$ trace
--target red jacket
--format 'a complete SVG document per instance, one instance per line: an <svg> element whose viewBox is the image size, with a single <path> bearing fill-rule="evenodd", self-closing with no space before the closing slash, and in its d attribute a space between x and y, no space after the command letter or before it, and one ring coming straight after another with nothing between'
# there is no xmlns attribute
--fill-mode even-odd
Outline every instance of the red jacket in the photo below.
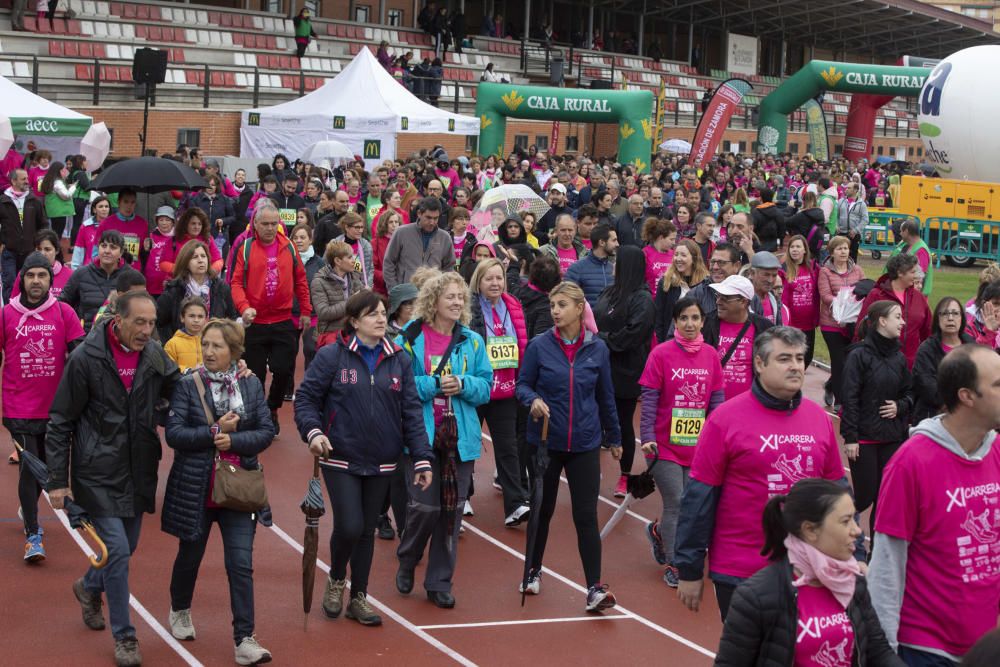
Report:
<svg viewBox="0 0 1000 667"><path fill-rule="evenodd" d="M904 302L900 302L893 291L888 276L883 275L863 302L858 318L859 324L866 315L870 305L878 301L888 300L901 305L904 325L900 340L903 353L907 360L908 366L912 369L919 345L930 336L933 318L926 297L912 286L904 292ZM858 340L856 328L855 341Z"/></svg>
<svg viewBox="0 0 1000 667"><path fill-rule="evenodd" d="M312 314L309 287L304 266L296 250L287 237L280 234L276 237L279 281L276 294L269 300L265 292L266 262L266 254L255 237L247 237L232 253L235 258L231 282L232 297L238 312L242 314L249 307L258 311L254 323L271 324L292 319L293 292L299 303L301 315L308 316Z"/></svg>
<svg viewBox="0 0 1000 667"><path fill-rule="evenodd" d="M374 270L373 290L379 294L388 296L388 291L385 284L383 274L383 264L385 255L391 238L387 236L376 236L371 240Z"/></svg>

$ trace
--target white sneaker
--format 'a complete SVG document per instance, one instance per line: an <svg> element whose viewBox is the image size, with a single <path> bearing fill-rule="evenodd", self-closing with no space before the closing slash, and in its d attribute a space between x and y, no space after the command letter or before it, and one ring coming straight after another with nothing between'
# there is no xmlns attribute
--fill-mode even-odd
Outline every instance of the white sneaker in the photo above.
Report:
<svg viewBox="0 0 1000 667"><path fill-rule="evenodd" d="M466 500L464 504L463 511L463 516L474 516L474 512L470 501Z"/></svg>
<svg viewBox="0 0 1000 667"><path fill-rule="evenodd" d="M534 595L540 594L540 588L541 572L533 570L529 574L527 584L526 586L523 581L519 586L519 592Z"/></svg>
<svg viewBox="0 0 1000 667"><path fill-rule="evenodd" d="M192 621L190 609L175 611L171 609L169 615L169 623L172 636L177 639L184 641L193 640L197 637Z"/></svg>
<svg viewBox="0 0 1000 667"><path fill-rule="evenodd" d="M502 492L503 488L499 482L498 474L496 472L492 479L492 486L498 491Z"/></svg>
<svg viewBox="0 0 1000 667"><path fill-rule="evenodd" d="M514 527L520 525L530 513L530 507L526 505L521 505L514 510L510 515L505 518L505 527Z"/></svg>
<svg viewBox="0 0 1000 667"><path fill-rule="evenodd" d="M254 665L272 662L272 657L270 653L258 643L255 636L249 636L243 638L239 645L235 649L235 660L238 665Z"/></svg>

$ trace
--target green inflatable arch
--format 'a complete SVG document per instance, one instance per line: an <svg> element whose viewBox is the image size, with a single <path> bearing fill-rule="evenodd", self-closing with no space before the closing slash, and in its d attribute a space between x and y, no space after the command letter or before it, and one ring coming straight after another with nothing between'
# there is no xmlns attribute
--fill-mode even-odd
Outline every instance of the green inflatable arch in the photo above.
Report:
<svg viewBox="0 0 1000 667"><path fill-rule="evenodd" d="M917 97L931 69L912 67L858 64L813 60L787 79L760 103L758 133L759 151L763 153L779 153L786 150L787 128L787 116L823 90L838 92Z"/></svg>
<svg viewBox="0 0 1000 667"><path fill-rule="evenodd" d="M495 155L503 160L506 123L508 117L536 120L562 120L575 122L618 123L618 162L632 164L639 172L648 172L652 148L652 127L653 95L648 91L591 90L492 83L480 83L477 92L476 113L481 122L479 149L480 155Z"/></svg>

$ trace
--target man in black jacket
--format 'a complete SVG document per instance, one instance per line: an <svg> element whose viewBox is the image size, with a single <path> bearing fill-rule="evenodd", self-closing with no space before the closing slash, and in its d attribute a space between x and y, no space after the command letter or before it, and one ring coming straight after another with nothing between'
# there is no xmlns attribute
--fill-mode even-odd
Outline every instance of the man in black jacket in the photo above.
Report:
<svg viewBox="0 0 1000 667"><path fill-rule="evenodd" d="M80 604L85 625L96 631L106 626L101 611L101 591L107 597L117 665L139 665L141 661L136 633L129 616L129 559L137 548L143 513L154 513L160 445L156 431L159 403L169 399L180 376L179 369L152 337L156 321L156 304L147 292L134 292L121 296L114 319L91 333L70 356L51 406L46 451L50 476L47 486L53 508L60 509L68 496L88 512L98 533L108 548L108 564L100 570L91 569L73 584L73 592ZM74 462L70 479L70 459Z"/></svg>
<svg viewBox="0 0 1000 667"><path fill-rule="evenodd" d="M617 232L619 243L623 246L629 245L642 248L645 244L642 238L642 230L644 221L643 208L644 203L641 195L635 194L629 197L626 211L614 221L612 228Z"/></svg>
<svg viewBox="0 0 1000 667"><path fill-rule="evenodd" d="M313 237L313 244L316 254L323 257L327 244L335 238L343 234L339 221L350 210L350 202L348 193L342 190L332 191L326 190L320 197L320 210L323 214L318 217ZM332 202L332 206L328 211L325 207Z"/></svg>
<svg viewBox="0 0 1000 667"><path fill-rule="evenodd" d="M282 183L282 191L271 194L269 198L274 201L279 211L279 218L289 232L294 227L297 221L297 210L307 207L305 201L297 192L299 182L293 171L289 171L284 176Z"/></svg>
<svg viewBox="0 0 1000 667"><path fill-rule="evenodd" d="M44 210L44 203L33 195L29 186L27 172L22 169L15 169L9 174L10 186L0 196L0 271L2 271L2 290L4 303L8 302L17 273L21 270L26 257L34 251L34 238L37 232L50 226Z"/></svg>

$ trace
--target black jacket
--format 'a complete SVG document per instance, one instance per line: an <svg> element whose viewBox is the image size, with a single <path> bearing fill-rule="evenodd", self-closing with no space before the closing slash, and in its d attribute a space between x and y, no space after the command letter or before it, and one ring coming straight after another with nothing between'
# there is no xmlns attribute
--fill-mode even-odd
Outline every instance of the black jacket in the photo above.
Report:
<svg viewBox="0 0 1000 667"><path fill-rule="evenodd" d="M98 311L107 299L108 295L115 289L115 282L119 274L126 266L119 266L110 274L106 273L97 262L90 262L73 272L60 295L59 299L73 307L83 322L84 329L89 332Z"/></svg>
<svg viewBox="0 0 1000 667"><path fill-rule="evenodd" d="M887 339L872 329L864 340L851 346L848 351L843 374L841 428L841 435L846 443L856 443L861 440L873 442L902 443L908 436L908 421L912 409L911 386L911 376L906 359L900 348L899 341ZM885 419L879 416L879 410L886 400L897 401L897 416L893 419Z"/></svg>
<svg viewBox="0 0 1000 667"><path fill-rule="evenodd" d="M331 210L323 215L317 220L314 234L313 246L317 256L324 257L327 244L335 238L342 235L344 233L339 223L342 215Z"/></svg>
<svg viewBox="0 0 1000 667"><path fill-rule="evenodd" d="M922 342L917 351L912 371L912 383L910 397L912 408L910 423L916 425L922 420L939 414L943 408L943 402L939 395L936 378L938 367L944 356L940 334L934 334L929 338ZM960 334L960 339L963 344L975 342L971 336L964 332Z"/></svg>
<svg viewBox="0 0 1000 667"><path fill-rule="evenodd" d="M249 223L249 219L247 213L250 202L255 193L250 186L246 186L233 203L234 211L234 223L230 226L228 239L230 246L234 243L236 239L246 228Z"/></svg>
<svg viewBox="0 0 1000 667"><path fill-rule="evenodd" d="M819 256L819 252L824 244L824 237L827 232L823 210L818 207L803 209L788 218L786 222L786 232L791 235L801 235L806 238L811 255L816 260Z"/></svg>
<svg viewBox="0 0 1000 667"><path fill-rule="evenodd" d="M285 195L282 191L278 191L269 195L269 199L271 199L279 209L290 209L297 211L302 208L306 208L305 200L299 194L294 194L290 196ZM292 224L286 224L286 227L291 228L296 223L292 222Z"/></svg>
<svg viewBox="0 0 1000 667"><path fill-rule="evenodd" d="M600 337L608 346L610 353L612 381L616 398L633 399L638 397L641 392L638 381L642 374L648 357L653 330L655 311L652 298L644 282L642 287L628 295L623 302L612 308L609 299L611 288L604 290L599 297L593 310Z"/></svg>
<svg viewBox="0 0 1000 667"><path fill-rule="evenodd" d="M46 487L49 491L71 486L75 501L93 516L126 518L154 512L157 483L157 468L162 455L157 428L159 401L170 398L180 377L179 369L156 341L148 342L140 355L131 392L127 392L120 378L108 339L107 328L115 324L109 322L89 336L70 356L52 402L46 442L46 453L50 476Z"/></svg>
<svg viewBox="0 0 1000 667"><path fill-rule="evenodd" d="M663 276L657 283L656 295L654 295L655 315L654 332L658 343L664 342L672 336L673 326L672 318L674 306L681 298L681 286L674 286L664 291Z"/></svg>
<svg viewBox="0 0 1000 667"><path fill-rule="evenodd" d="M157 327L162 344L169 341L181 324L181 317L180 306L186 295L186 285L176 278L167 282L164 286L164 290L157 302ZM233 302L229 285L221 277L210 278L209 289L209 318L219 318L235 320L239 315Z"/></svg>
<svg viewBox="0 0 1000 667"><path fill-rule="evenodd" d="M171 404L166 426L166 442L174 451L173 461L168 477L161 516L161 526L163 531L184 541L195 541L202 537L202 523L216 450L193 375L187 375L178 382ZM231 452L240 456L242 468L253 470L258 467L257 455L270 445L276 433L259 378L240 378L238 382L245 409L235 432L231 433ZM216 420L223 415L217 414L210 390L206 385L205 399Z"/></svg>
<svg viewBox="0 0 1000 667"><path fill-rule="evenodd" d="M715 662L716 667L793 667L798 629L797 590L792 584L793 576L792 567L786 558L769 565L741 584L735 591L727 617ZM846 611L854 632L854 648L851 663L853 667L903 667L904 663L892 649L886 638L871 602L865 578L858 575L853 598L848 605Z"/></svg>
<svg viewBox="0 0 1000 667"><path fill-rule="evenodd" d="M25 199L22 219L15 204L11 198L0 191L0 243L17 257L19 270L21 260L34 251L34 238L37 232L51 226L45 214L44 202L29 192Z"/></svg>
<svg viewBox="0 0 1000 667"><path fill-rule="evenodd" d="M193 198L191 205L200 209L207 215L212 236L216 235L215 221L219 219L223 220L222 227L227 238L235 238L242 230L238 231L235 235L231 235L231 228L237 219L232 202L228 197L221 193L211 198L202 191Z"/></svg>
<svg viewBox="0 0 1000 667"><path fill-rule="evenodd" d="M720 322L718 311L707 314L705 318L702 333L705 343L713 347L718 348L719 344ZM762 332L774 326L768 319L749 313L754 339Z"/></svg>
<svg viewBox="0 0 1000 667"><path fill-rule="evenodd" d="M524 314L527 336L529 341L536 336L549 330L554 326L551 314L549 296L524 284L511 291L513 295L518 298L521 303Z"/></svg>
<svg viewBox="0 0 1000 667"><path fill-rule="evenodd" d="M634 218L627 211L614 220L612 227L617 233L618 241L620 245L631 245L637 247L641 247L645 245L642 239L642 231L645 219L644 215Z"/></svg>
<svg viewBox="0 0 1000 667"><path fill-rule="evenodd" d="M760 242L761 249L772 252L776 251L784 237L786 228L786 221L784 212L776 206L761 205L752 210L753 230Z"/></svg>

